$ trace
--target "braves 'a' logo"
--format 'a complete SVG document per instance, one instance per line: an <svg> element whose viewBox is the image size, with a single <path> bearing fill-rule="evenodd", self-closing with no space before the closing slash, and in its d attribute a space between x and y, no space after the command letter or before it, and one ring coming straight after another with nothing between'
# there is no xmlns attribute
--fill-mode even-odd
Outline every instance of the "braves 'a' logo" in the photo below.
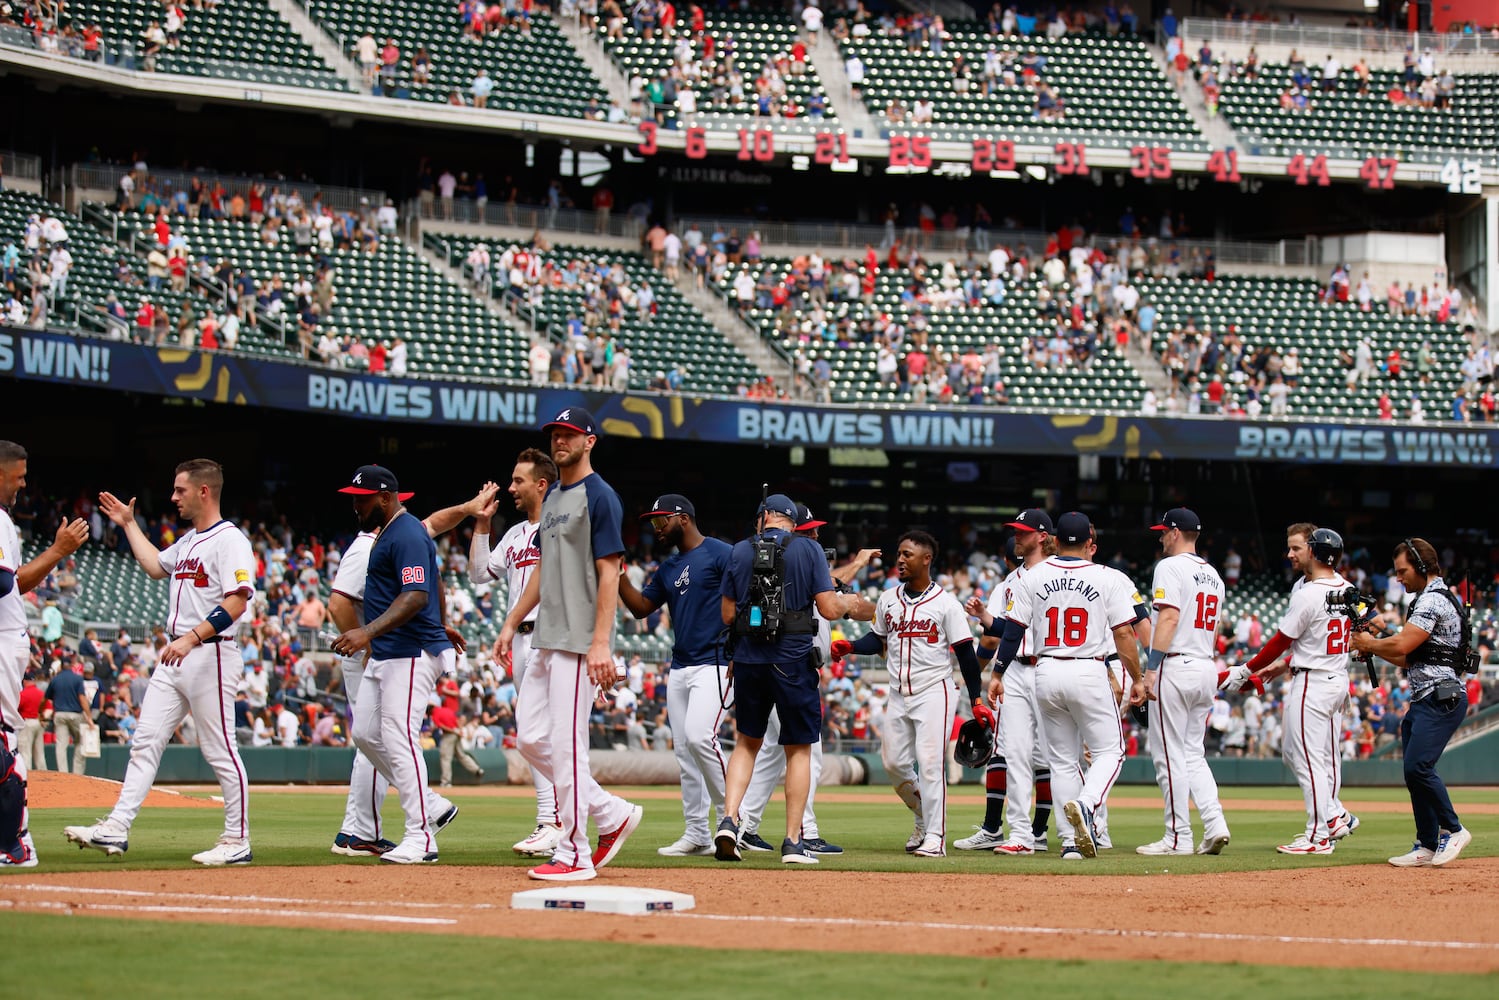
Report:
<svg viewBox="0 0 1499 1000"><path fill-rule="evenodd" d="M685 594L690 584L690 566L684 565L682 571L678 577L673 583L679 593Z"/></svg>

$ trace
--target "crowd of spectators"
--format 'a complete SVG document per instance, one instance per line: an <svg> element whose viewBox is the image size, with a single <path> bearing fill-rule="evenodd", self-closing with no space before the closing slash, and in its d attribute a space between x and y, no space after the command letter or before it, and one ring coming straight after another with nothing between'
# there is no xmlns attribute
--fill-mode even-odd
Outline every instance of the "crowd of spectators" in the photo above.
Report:
<svg viewBox="0 0 1499 1000"><path fill-rule="evenodd" d="M0 27L16 27L30 32L34 44L43 53L85 60L130 70L156 72L161 55L179 50L190 22L201 16L212 16L218 9L222 0L159 0L159 8L136 37L107 38L100 24L95 20L72 17L65 0L8 0L0 5Z"/></svg>
<svg viewBox="0 0 1499 1000"><path fill-rule="evenodd" d="M42 211L29 214L20 232L3 234L0 246L0 326L43 328L50 312L57 308L67 293L69 278L75 263L70 234L63 220L53 213Z"/></svg>

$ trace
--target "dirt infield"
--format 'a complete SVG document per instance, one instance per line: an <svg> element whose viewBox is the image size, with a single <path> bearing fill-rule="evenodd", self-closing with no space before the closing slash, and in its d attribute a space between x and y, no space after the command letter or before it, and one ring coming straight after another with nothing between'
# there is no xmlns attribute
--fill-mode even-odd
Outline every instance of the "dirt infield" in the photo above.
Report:
<svg viewBox="0 0 1499 1000"><path fill-rule="evenodd" d="M1499 971L1499 913L1491 906L1499 859L1474 859L1443 869L1397 870L1382 866L1173 877L971 876L817 870L771 871L716 868L661 870L607 869L596 882L667 889L695 894L698 907L690 912L639 917L509 910L509 893L538 887L520 868L396 867L363 860L317 868L270 868L174 872L168 881L158 872L95 872L0 879L0 907L14 911L88 913L162 920L352 929L381 928L531 939L560 939L680 945L709 949L750 948L1007 957L1159 960L1479 972Z"/></svg>
<svg viewBox="0 0 1499 1000"><path fill-rule="evenodd" d="M52 771L33 771L27 777L27 800L30 807L35 809L58 808L92 808L106 811L113 807L119 795L121 783L111 780ZM221 804L208 800L189 797L175 791L153 788L147 795L144 806L170 808L222 808Z"/></svg>

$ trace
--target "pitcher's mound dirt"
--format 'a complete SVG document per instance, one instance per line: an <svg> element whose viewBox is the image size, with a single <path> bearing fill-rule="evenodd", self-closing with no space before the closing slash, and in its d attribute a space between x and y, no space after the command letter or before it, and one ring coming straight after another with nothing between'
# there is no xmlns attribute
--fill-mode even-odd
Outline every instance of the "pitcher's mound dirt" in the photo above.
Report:
<svg viewBox="0 0 1499 1000"><path fill-rule="evenodd" d="M51 771L41 772L33 771L27 777L28 807L35 809L51 808L108 809L113 807L119 795L121 784L111 780ZM220 804L209 800L190 797L171 791L152 789L147 795L144 805L150 807L181 808L222 808Z"/></svg>

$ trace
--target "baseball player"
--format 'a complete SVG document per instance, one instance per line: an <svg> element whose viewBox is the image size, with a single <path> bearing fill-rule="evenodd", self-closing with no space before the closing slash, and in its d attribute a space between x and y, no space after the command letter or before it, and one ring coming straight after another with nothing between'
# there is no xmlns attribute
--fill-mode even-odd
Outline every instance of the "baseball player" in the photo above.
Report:
<svg viewBox="0 0 1499 1000"><path fill-rule="evenodd" d="M1288 553L1294 566L1308 568L1305 584L1294 590L1286 613L1275 634L1247 664L1230 669L1225 686L1236 689L1253 675L1266 682L1286 671L1285 664L1276 662L1289 649L1290 686L1285 701L1282 757L1302 788L1307 817L1306 829L1289 843L1277 846L1279 853L1294 855L1324 855L1333 853L1340 825L1347 825L1341 804L1336 802L1339 714L1348 697L1348 664L1351 630L1346 616L1328 609L1327 596L1350 586L1336 569L1344 548L1341 536L1329 529L1319 527L1305 537L1299 532L1288 535Z"/></svg>
<svg viewBox="0 0 1499 1000"><path fill-rule="evenodd" d="M63 519L52 544L32 560L22 564L19 534L9 511L26 482L29 455L20 444L0 440L0 732L13 754L24 797L29 762L26 754L19 752L18 735L23 727L19 698L30 658L30 644L22 595L33 590L60 562L76 551L89 536L87 521ZM0 851L0 866L33 867L39 864L23 797L19 836L22 849L18 857Z"/></svg>
<svg viewBox="0 0 1499 1000"><path fill-rule="evenodd" d="M986 811L982 826L972 837L956 841L953 846L962 850L991 850L1000 855L1024 856L1047 850L1045 834L1051 810L1051 773L1039 734L1039 711L1035 699L1034 668L1037 662L1030 634L1023 634L1015 657L1007 671L996 668L989 690L989 702L998 713L995 752L986 771ZM1016 532L1007 543L1006 560L1013 553L1017 562L991 596L988 605L973 597L965 609L987 628L1011 604L1011 592L1054 548L1052 519L1043 509L1024 509L1007 525ZM987 634L980 641L992 657L999 640ZM1009 819L1009 838L1001 837L1002 824ZM1031 817L1031 796L1036 798L1035 819Z"/></svg>
<svg viewBox="0 0 1499 1000"><path fill-rule="evenodd" d="M225 828L216 845L191 857L194 862L210 866L245 864L252 860L247 811L248 786L233 727L235 693L245 674L235 631L253 603L256 561L247 535L220 514L223 474L218 462L195 458L177 465L171 499L191 527L165 550L158 550L137 524L134 497L126 504L107 491L99 495L99 510L124 532L137 561L151 579L171 579L166 629L172 640L162 651L144 696L121 792L110 815L93 826L64 828L67 840L114 855L127 851L129 831L155 778L164 747L189 714L195 723L200 750L219 780L225 811Z"/></svg>
<svg viewBox="0 0 1499 1000"><path fill-rule="evenodd" d="M370 547L364 588L363 624L340 633L331 645L334 652L346 658L358 658L368 650L370 656L362 677L352 733L356 746L398 794L405 817L404 835L397 845L379 854L382 861L404 864L433 863L439 859L435 831L437 818L427 809L428 773L420 745L420 728L438 677L455 669L455 646L442 622L442 587L435 546L425 527L402 504L414 494L401 492L394 473L381 465L360 466L349 484L337 491L354 496L353 507L362 530L379 533Z"/></svg>
<svg viewBox="0 0 1499 1000"><path fill-rule="evenodd" d="M520 453L514 466L508 490L525 519L510 527L493 551L490 547L490 531L497 504L490 504L477 519L470 552L469 573L471 582L478 586L487 586L504 574L507 585L507 600L513 602L521 595L540 558L537 540L542 503L548 489L558 480L557 468L549 455L537 448L528 448ZM518 855L550 859L562 835L553 786L536 768L530 769L537 802L536 826L530 834L511 847ZM536 623L535 608L518 627L511 651L512 680L518 693L521 688Z"/></svg>
<svg viewBox="0 0 1499 1000"><path fill-rule="evenodd" d="M997 657L1002 667L1009 667L1026 629L1032 630L1038 656L1035 684L1043 738L1048 748L1055 794L1065 802L1058 824L1064 861L1096 857L1097 843L1092 812L1105 800L1123 764L1124 748L1119 716L1119 686L1104 659L1109 652L1117 652L1131 679L1130 704L1143 704L1145 693L1134 630L1140 603L1129 580L1119 571L1090 562L1086 557L1093 529L1086 515L1071 511L1057 520L1058 555L1039 564L1012 592ZM1092 753L1085 772L1080 751L1084 742Z"/></svg>
<svg viewBox="0 0 1499 1000"><path fill-rule="evenodd" d="M915 816L914 830L904 849L918 857L941 857L946 855L946 753L956 693L952 679L952 658L957 658L976 717L994 727L994 715L982 700L980 669L967 616L957 598L932 580L931 568L938 546L932 535L920 530L907 532L898 542L896 571L904 585L884 591L878 601L872 630L857 641L839 640L832 644L833 656L884 651L891 682L882 743L882 758L897 794Z"/></svg>
<svg viewBox="0 0 1499 1000"><path fill-rule="evenodd" d="M786 772L786 753L780 742L780 720L778 711L771 709L765 740L756 756L749 786L741 804L741 824L740 847L765 853L775 849L757 833L761 819L777 785ZM823 762L823 749L820 741L811 746L811 777L802 825L802 843L813 855L842 855L843 848L822 838L815 814L815 799ZM829 569L836 588L848 588L859 573L880 550L863 548L847 565ZM827 523L817 518L805 504L797 503L796 533L819 541L819 529ZM817 628L814 644L824 656L824 662L831 662L831 625L814 604L812 609ZM874 604L862 600L858 607L846 617L856 620L873 620Z"/></svg>
<svg viewBox="0 0 1499 1000"><path fill-rule="evenodd" d="M581 406L566 407L543 427L550 433L552 457L559 470L559 482L549 487L542 506L537 542L542 557L519 597L514 597L494 647L497 661L513 665L513 639L531 611L539 607L530 656L517 697L517 743L527 761L555 786L562 835L552 860L529 871L530 878L549 881L581 881L596 878L597 870L614 860L643 817L642 808L601 789L588 770L588 725L596 690L610 691L617 681L613 645L621 557L625 549L621 534L622 506L617 493L592 469L591 454L598 441L595 418ZM591 817L599 829L598 847L590 851L586 822Z"/></svg>
<svg viewBox="0 0 1499 1000"><path fill-rule="evenodd" d="M1214 778L1205 760L1204 736L1217 682L1217 669L1213 659L1218 617L1225 600L1225 585L1215 568L1195 552L1202 522L1192 510L1174 507L1151 529L1159 532L1164 557L1155 566L1152 587L1154 615L1152 640L1145 673L1148 713L1147 743L1164 801L1165 836L1135 849L1140 855L1186 855L1194 852L1188 803L1195 801L1205 833L1195 853L1218 855L1231 840Z"/></svg>
<svg viewBox="0 0 1499 1000"><path fill-rule="evenodd" d="M381 809L390 783L356 745L344 819L331 849L332 853L350 857L379 856L398 845L381 837ZM333 580L328 605L329 616L339 634L359 627L364 621L364 597L370 551L379 531L372 530L359 532L343 553ZM422 521L430 537L436 538L458 525L466 516L477 515L492 499L499 487L487 483L477 496L466 504L440 510ZM359 721L359 698L367 656L339 657L343 689L355 727ZM441 831L457 817L458 807L427 786L425 790L428 813L434 817L434 831Z"/></svg>
<svg viewBox="0 0 1499 1000"><path fill-rule="evenodd" d="M667 689L668 715L680 774L686 832L676 842L657 850L662 856L708 856L713 854L712 832L722 818L727 764L718 735L730 686L727 661L720 655L719 638L722 629L718 594L732 547L717 538L705 538L697 528L693 503L681 494L660 496L642 518L650 521L659 541L677 550L663 561L642 590L636 590L624 573L619 578L620 601L639 620L666 604L670 611L674 642ZM715 812L710 827L710 806Z"/></svg>

